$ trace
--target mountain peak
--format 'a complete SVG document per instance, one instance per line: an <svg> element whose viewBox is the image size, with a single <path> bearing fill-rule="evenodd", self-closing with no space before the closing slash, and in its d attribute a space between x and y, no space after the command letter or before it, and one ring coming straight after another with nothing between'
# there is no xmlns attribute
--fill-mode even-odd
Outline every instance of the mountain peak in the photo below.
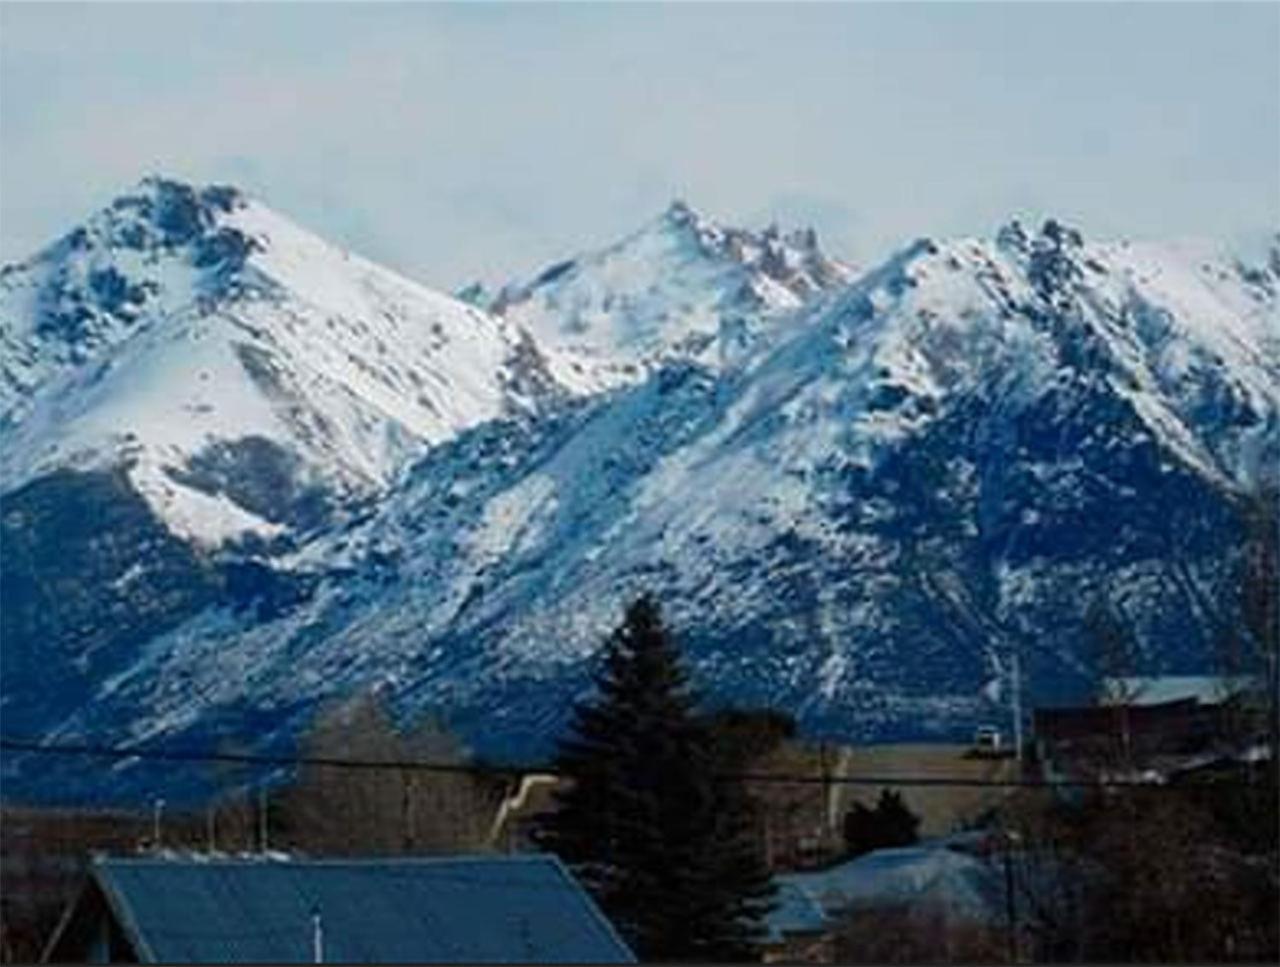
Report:
<svg viewBox="0 0 1280 967"><path fill-rule="evenodd" d="M697 255L720 263L741 265L750 271L759 273L803 296L825 287L828 282L847 281L848 273L839 270L841 266L822 251L816 231L810 226L785 230L774 220L759 230L726 225L696 210L683 200L677 199L669 205L660 220L661 225L691 237ZM795 291L797 283L803 291Z"/></svg>
<svg viewBox="0 0 1280 967"><path fill-rule="evenodd" d="M991 238L919 238L860 276L824 255L812 229L732 229L677 201L620 241L554 263L513 288L501 322L474 307L492 305L482 288L463 289L464 306L324 242L237 191L150 177L85 225L83 249L44 257L0 278L0 479L13 574L3 605L22 622L4 645L23 663L2 696L30 734L93 734L120 741L158 729L196 746L234 715L251 715L267 742L288 738L303 704L381 679L408 713L449 700L467 737L506 757L550 734L588 672L584 663L630 589L645 585L670 603L702 680L718 701L792 709L811 732L850 739L948 738L993 714L976 691L1007 642L1023 641L1028 694L1048 703L1087 678L1088 642L1078 634L1080 589L1103 588L1132 604L1145 655L1192 671L1208 656L1221 621L1203 603L1226 599L1237 541L1232 488L1276 463L1280 376L1269 348L1277 296L1272 276L1168 245L1089 242L1059 220L1012 222ZM195 258L222 231L238 232L254 249L223 290ZM614 391L571 406L558 389ZM114 485L61 472L110 469ZM153 518L200 554L162 540Z"/></svg>
<svg viewBox="0 0 1280 967"><path fill-rule="evenodd" d="M197 203L210 208L227 212L246 203L249 198L238 186L224 183L210 183L202 185L159 173L150 173L143 176L130 194L147 196L159 203Z"/></svg>
<svg viewBox="0 0 1280 967"><path fill-rule="evenodd" d="M147 175L132 190L116 197L109 205L90 220L90 229L97 228L112 246L139 249L156 246L171 249L200 241L219 232L219 224L225 216L248 205L248 198L234 186L216 184L197 186L160 175ZM204 253L202 259L207 263L214 253Z"/></svg>
<svg viewBox="0 0 1280 967"><path fill-rule="evenodd" d="M56 467L129 465L133 483L171 527L213 542L245 532L272 534L296 517L256 495L222 498L232 462L267 456L302 495L323 490L330 503L383 486L422 448L507 411L525 412L549 391L537 354L528 352L511 326L325 241L231 186L195 185L153 174L110 202L55 244L0 275L0 485L16 485Z"/></svg>
<svg viewBox="0 0 1280 967"><path fill-rule="evenodd" d="M634 379L655 361L677 357L717 365L747 349L810 299L851 279L852 268L823 254L812 228L784 232L775 224L758 231L727 226L702 213L682 199L674 199L660 215L613 244L554 263L529 280L507 284L489 308L525 327L550 349L566 352L579 361L576 370L587 375L561 374L567 384L598 386Z"/></svg>
<svg viewBox="0 0 1280 967"><path fill-rule="evenodd" d="M698 220L698 213L683 199L677 198L672 200L662 215L663 220L673 225L680 226L691 224Z"/></svg>
<svg viewBox="0 0 1280 967"><path fill-rule="evenodd" d="M141 318L160 316L186 302L216 298L235 289L245 262L265 245L237 222L250 203L238 189L224 185L197 186L160 175L149 175L106 204L52 244L25 261L4 268L0 276L0 299L32 303L29 312L11 314L4 322L7 339L20 341L31 336L56 355L70 360L125 335ZM35 330L24 335L19 319L34 321Z"/></svg>
<svg viewBox="0 0 1280 967"><path fill-rule="evenodd" d="M682 199L674 199L657 219L622 241L619 245L626 245L633 240L640 240L656 228L658 234L675 239L678 247L692 243L694 249L715 258L721 254L720 249L727 237L734 233L734 229L726 227Z"/></svg>

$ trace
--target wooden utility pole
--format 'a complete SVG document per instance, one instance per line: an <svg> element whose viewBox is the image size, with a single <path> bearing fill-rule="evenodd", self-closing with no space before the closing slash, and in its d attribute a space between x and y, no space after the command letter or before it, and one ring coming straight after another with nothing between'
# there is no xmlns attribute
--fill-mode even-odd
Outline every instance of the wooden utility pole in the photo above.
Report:
<svg viewBox="0 0 1280 967"><path fill-rule="evenodd" d="M1017 644L1015 640L1012 650L1010 667L1011 671L1011 698L1013 722L1013 733L1016 762L1019 768L1018 774L1021 775L1021 767L1023 759L1023 744L1022 725L1023 715L1021 693L1021 681L1020 662Z"/></svg>
<svg viewBox="0 0 1280 967"><path fill-rule="evenodd" d="M265 784L259 787L258 802L259 850L264 854L269 851L268 824L268 807L267 788Z"/></svg>
<svg viewBox="0 0 1280 967"><path fill-rule="evenodd" d="M318 964L324 963L324 945L323 926L320 907L317 905L312 908L312 943L313 963Z"/></svg>

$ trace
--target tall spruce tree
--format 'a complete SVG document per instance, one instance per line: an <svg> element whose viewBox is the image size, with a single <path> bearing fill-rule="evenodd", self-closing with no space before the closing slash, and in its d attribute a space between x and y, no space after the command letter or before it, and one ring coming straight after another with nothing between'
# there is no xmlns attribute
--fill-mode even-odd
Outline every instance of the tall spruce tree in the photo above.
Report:
<svg viewBox="0 0 1280 967"><path fill-rule="evenodd" d="M740 784L714 775L712 746L707 727L694 716L694 702L677 652L653 598L635 600L607 645L594 699L577 705L569 734L560 744L557 767L571 782L557 796L557 810L543 817L539 841L571 866L643 960L752 960L773 890L754 831L750 802Z"/></svg>

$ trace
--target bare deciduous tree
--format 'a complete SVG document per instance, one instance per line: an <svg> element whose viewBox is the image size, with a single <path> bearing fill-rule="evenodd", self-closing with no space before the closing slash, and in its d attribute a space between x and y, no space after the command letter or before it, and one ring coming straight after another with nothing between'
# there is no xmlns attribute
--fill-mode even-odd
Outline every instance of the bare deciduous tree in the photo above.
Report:
<svg viewBox="0 0 1280 967"><path fill-rule="evenodd" d="M1033 938L1035 960L1207 962L1274 959L1276 955L1275 890L1264 859L1244 848L1232 830L1225 830L1206 806L1208 795L1233 796L1237 791L1189 786L1164 786L1093 793L1085 801L1072 804L1046 796L1021 796L1009 803L1001 822L1018 833L1019 846L1012 854L1018 929Z"/></svg>
<svg viewBox="0 0 1280 967"><path fill-rule="evenodd" d="M433 772L409 767L357 768L323 764L303 764L295 782L278 796L283 836L291 846L315 853L392 855L406 853L472 851L488 847L486 837L503 790L500 782L487 780L469 770ZM434 719L427 718L403 734L377 696L368 694L322 711L302 746L304 757L387 763L424 763L467 765L463 746Z"/></svg>

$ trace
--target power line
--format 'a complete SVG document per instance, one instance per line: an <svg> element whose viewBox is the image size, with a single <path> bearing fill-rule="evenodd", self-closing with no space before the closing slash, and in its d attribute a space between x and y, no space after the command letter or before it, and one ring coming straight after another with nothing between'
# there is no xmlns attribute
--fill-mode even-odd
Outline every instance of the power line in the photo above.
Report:
<svg viewBox="0 0 1280 967"><path fill-rule="evenodd" d="M466 763L436 763L413 760L358 760L318 756L293 756L224 752L200 752L189 750L146 749L88 744L59 743L52 744L26 739L0 738L0 749L28 753L127 759L133 758L157 761L212 763L218 762L277 766L310 765L352 769L412 770L426 772L464 774L499 774L518 775L527 772L549 772L553 770L482 767Z"/></svg>
<svg viewBox="0 0 1280 967"><path fill-rule="evenodd" d="M33 754L205 763L227 762L254 765L287 766L305 765L357 770L389 770L484 776L518 776L528 774L561 775L554 766L520 767L495 767L464 763L445 763L416 760L371 760L316 756L293 756L227 752L204 752L170 749L150 749L89 744L49 743L26 739L0 737L0 749ZM956 776L890 775L821 775L775 772L721 772L714 775L717 780L760 784L940 787L999 788L1080 788L1084 789L1123 788L1171 791L1204 786L1174 786L1138 779L1068 779L1049 781L1038 779L982 779ZM1212 788L1254 788L1262 783L1223 779L1212 782Z"/></svg>

